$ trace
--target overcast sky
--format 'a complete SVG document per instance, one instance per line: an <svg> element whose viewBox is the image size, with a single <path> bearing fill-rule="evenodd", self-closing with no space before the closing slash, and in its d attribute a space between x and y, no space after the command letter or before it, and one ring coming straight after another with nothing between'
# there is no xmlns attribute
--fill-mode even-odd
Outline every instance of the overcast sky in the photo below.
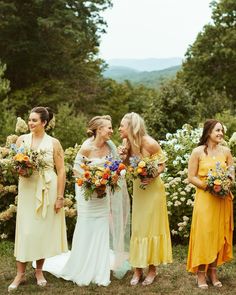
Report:
<svg viewBox="0 0 236 295"><path fill-rule="evenodd" d="M101 39L100 52L101 57L105 59L118 58L150 58L183 57L189 45L193 43L199 31L201 31L204 25L210 22L211 18L211 9L209 6L211 0L113 0L113 8L109 9L104 13L104 17L108 24L107 33L103 35Z"/></svg>

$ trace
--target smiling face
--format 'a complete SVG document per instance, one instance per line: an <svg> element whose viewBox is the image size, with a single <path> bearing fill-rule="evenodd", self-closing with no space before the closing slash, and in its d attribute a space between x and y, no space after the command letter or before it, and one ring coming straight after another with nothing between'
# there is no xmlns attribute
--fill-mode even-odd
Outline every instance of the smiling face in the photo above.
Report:
<svg viewBox="0 0 236 295"><path fill-rule="evenodd" d="M46 121L44 122L41 121L40 115L39 113L31 112L29 116L28 123L29 128L31 132L39 132L43 131L46 124Z"/></svg>
<svg viewBox="0 0 236 295"><path fill-rule="evenodd" d="M120 135L121 138L123 139L128 137L128 123L127 119L122 119L120 125L119 129Z"/></svg>
<svg viewBox="0 0 236 295"><path fill-rule="evenodd" d="M220 143L222 140L224 136L224 132L223 127L221 124L221 123L218 122L214 127L211 132L209 136L209 139L214 142L216 143Z"/></svg>
<svg viewBox="0 0 236 295"><path fill-rule="evenodd" d="M112 124L110 120L102 120L102 124L101 127L98 128L97 133L98 135L104 139L104 141L106 141L110 139L113 133Z"/></svg>

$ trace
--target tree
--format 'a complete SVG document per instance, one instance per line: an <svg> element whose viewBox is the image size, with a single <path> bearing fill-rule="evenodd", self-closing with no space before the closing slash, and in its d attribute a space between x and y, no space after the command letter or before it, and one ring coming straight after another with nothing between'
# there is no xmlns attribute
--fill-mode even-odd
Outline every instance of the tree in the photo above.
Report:
<svg viewBox="0 0 236 295"><path fill-rule="evenodd" d="M199 33L195 42L188 50L186 54L186 60L183 64L183 70L179 75L187 84L192 93L194 93L198 100L202 101L207 97L211 96L212 92L225 93L227 98L235 105L236 97L236 0L220 0L219 2L213 1L211 5L213 9L212 16L212 23L208 24L204 27L203 31Z"/></svg>
<svg viewBox="0 0 236 295"><path fill-rule="evenodd" d="M40 80L63 79L65 78L80 81L79 85L87 84L91 79L100 73L101 62L96 56L98 49L100 34L104 32L104 21L99 13L111 5L110 0L95 0L91 1L79 0L74 1L58 0L44 0L12 1L4 0L0 2L0 55L3 61L7 66L6 76L11 82L12 90L21 89L32 85Z"/></svg>
<svg viewBox="0 0 236 295"><path fill-rule="evenodd" d="M145 111L144 116L148 128L151 135L158 139L163 139L166 133L173 132L182 127L186 123L196 125L199 120L200 114L200 109L195 107L193 104L193 99L191 95L183 83L178 79L173 79L164 83L150 105Z"/></svg>

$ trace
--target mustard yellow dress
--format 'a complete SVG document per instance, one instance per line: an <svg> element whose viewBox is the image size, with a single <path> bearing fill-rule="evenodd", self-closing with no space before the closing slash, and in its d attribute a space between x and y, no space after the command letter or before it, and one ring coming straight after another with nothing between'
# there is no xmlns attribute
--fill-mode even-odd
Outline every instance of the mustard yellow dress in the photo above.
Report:
<svg viewBox="0 0 236 295"><path fill-rule="evenodd" d="M35 172L29 178L19 177L18 194L17 215L16 224L15 245L14 254L17 261L24 262L37 260L57 255L63 252L67 251L67 243L65 217L64 210L62 209L56 214L54 210L54 204L57 197L57 176L54 170L53 151L53 142L51 137L45 133L45 135L37 150L44 150L47 166L42 173ZM32 134L28 134L24 136L24 145L30 149L32 138Z"/></svg>
<svg viewBox="0 0 236 295"><path fill-rule="evenodd" d="M133 193L132 216L132 230L130 246L130 264L134 267L144 268L151 264L156 266L162 263L164 264L172 262L172 251L169 226L168 216L166 202L166 196L164 184L159 175L155 180L148 184L145 190L144 190L139 187L140 183L139 179L135 180L133 184Z"/></svg>
<svg viewBox="0 0 236 295"><path fill-rule="evenodd" d="M198 188L196 188L196 192L192 220L187 263L187 270L190 272L197 272L199 265L205 264L207 269L208 265L212 263L217 259L217 266L218 266L233 258L232 249L233 227L234 229L233 220L233 206L232 199L233 197L231 193L223 199L213 195L208 192ZM216 165L216 162L220 162L222 167L226 169L226 158L224 154L213 157L204 154L200 159L199 164L198 176L200 179L204 179L210 169L215 169Z"/></svg>

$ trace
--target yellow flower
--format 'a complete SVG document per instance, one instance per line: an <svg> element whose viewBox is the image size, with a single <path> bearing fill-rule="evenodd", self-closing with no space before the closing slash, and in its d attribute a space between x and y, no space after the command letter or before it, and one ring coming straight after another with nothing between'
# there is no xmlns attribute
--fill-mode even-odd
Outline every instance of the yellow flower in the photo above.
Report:
<svg viewBox="0 0 236 295"><path fill-rule="evenodd" d="M144 161L140 161L138 165L138 167L142 168L146 166L146 163Z"/></svg>
<svg viewBox="0 0 236 295"><path fill-rule="evenodd" d="M221 185L222 183L222 181L218 179L217 178L214 182L215 185Z"/></svg>
<svg viewBox="0 0 236 295"><path fill-rule="evenodd" d="M140 174L141 174L143 170L141 169L143 168L137 168L137 173Z"/></svg>
<svg viewBox="0 0 236 295"><path fill-rule="evenodd" d="M102 177L103 173L100 171L96 171L96 175Z"/></svg>
<svg viewBox="0 0 236 295"><path fill-rule="evenodd" d="M14 156L14 160L21 162L25 160L24 159L25 155L21 153L19 153Z"/></svg>

